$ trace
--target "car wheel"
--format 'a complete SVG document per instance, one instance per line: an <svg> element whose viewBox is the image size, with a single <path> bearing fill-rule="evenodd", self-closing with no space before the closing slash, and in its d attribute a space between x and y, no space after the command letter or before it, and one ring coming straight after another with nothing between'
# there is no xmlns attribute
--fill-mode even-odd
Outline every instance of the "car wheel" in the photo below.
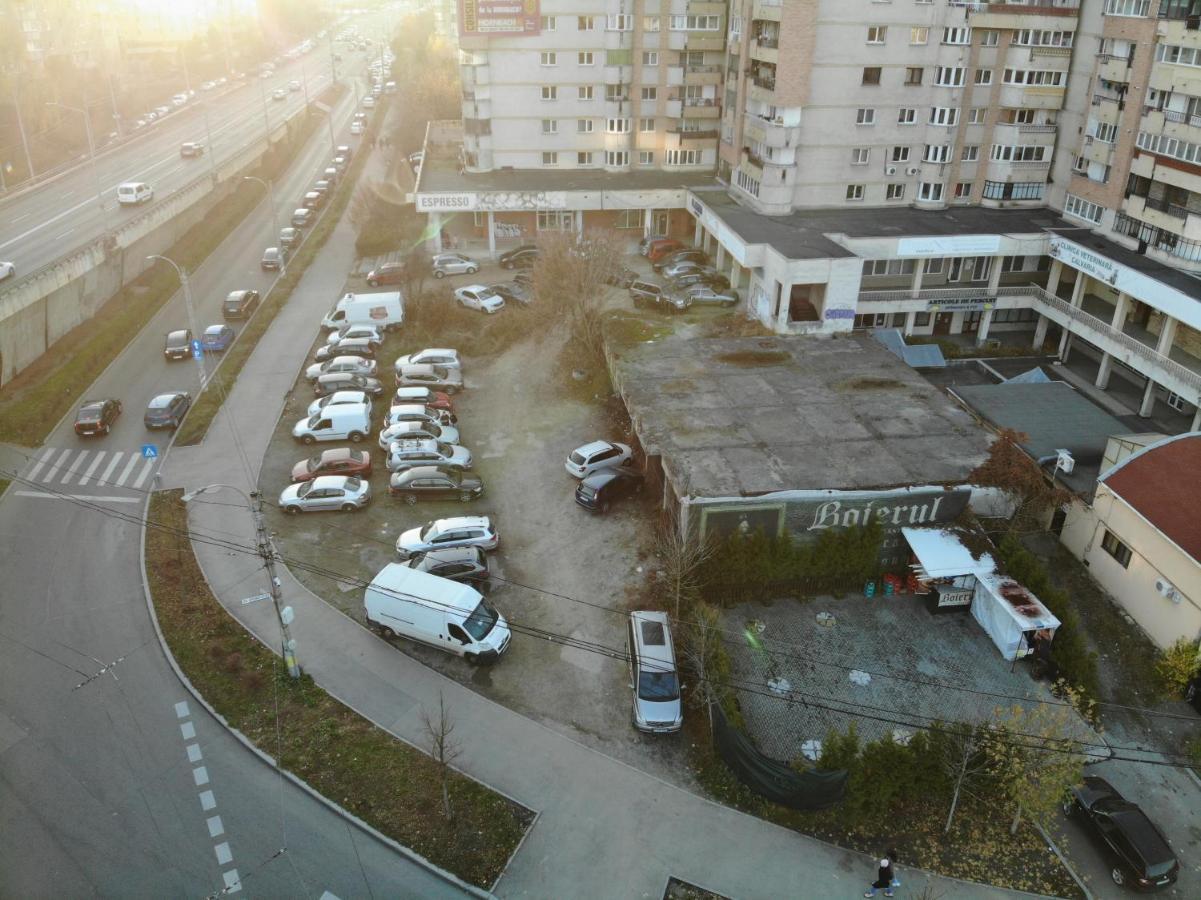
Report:
<svg viewBox="0 0 1201 900"><path fill-rule="evenodd" d="M1125 874L1121 868L1115 865L1111 871L1111 877L1114 883L1119 886L1123 886L1125 882Z"/></svg>
<svg viewBox="0 0 1201 900"><path fill-rule="evenodd" d="M368 279L367 284L372 287L377 287L379 283L375 280Z"/></svg>
<svg viewBox="0 0 1201 900"><path fill-rule="evenodd" d="M363 435L358 432L350 432L348 436L349 440L353 443L360 443L363 439Z"/></svg>
<svg viewBox="0 0 1201 900"><path fill-rule="evenodd" d="M359 508L353 503L348 503L343 504L341 508L342 512L354 512Z"/></svg>
<svg viewBox="0 0 1201 900"><path fill-rule="evenodd" d="M605 514L609 512L610 506L609 501L602 501L599 507L600 514Z"/></svg>
<svg viewBox="0 0 1201 900"><path fill-rule="evenodd" d="M441 279L445 277L445 273L440 270L435 270L433 274L436 279Z"/></svg>
<svg viewBox="0 0 1201 900"><path fill-rule="evenodd" d="M721 305L725 308L729 308L733 307L737 302L732 300L730 301L724 301Z"/></svg>
<svg viewBox="0 0 1201 900"><path fill-rule="evenodd" d="M502 269L507 270L513 270L513 265L511 261L505 261L501 263Z"/></svg>
<svg viewBox="0 0 1201 900"><path fill-rule="evenodd" d="M473 499L473 495L469 492L465 492L460 494L459 500L465 503L470 501Z"/></svg>
<svg viewBox="0 0 1201 900"><path fill-rule="evenodd" d="M417 494L410 493L406 494L404 498L406 503L410 505L415 505L418 499Z"/></svg>
<svg viewBox="0 0 1201 900"><path fill-rule="evenodd" d="M312 445L315 441L315 439L312 435L306 434L301 439L303 444L308 445Z"/></svg>
<svg viewBox="0 0 1201 900"><path fill-rule="evenodd" d="M470 275L470 274L474 274L478 271L478 267L474 266L471 266L466 269L466 273Z"/></svg>
<svg viewBox="0 0 1201 900"><path fill-rule="evenodd" d="M303 510L298 506L292 505L285 508L285 512L289 515L295 515L299 514Z"/></svg>
<svg viewBox="0 0 1201 900"><path fill-rule="evenodd" d="M1061 801L1061 808L1064 816L1070 818L1075 815L1076 805L1074 798L1070 797L1070 796Z"/></svg>
<svg viewBox="0 0 1201 900"><path fill-rule="evenodd" d="M391 640L396 637L396 633L390 628L386 626L380 626L380 635L386 640Z"/></svg>

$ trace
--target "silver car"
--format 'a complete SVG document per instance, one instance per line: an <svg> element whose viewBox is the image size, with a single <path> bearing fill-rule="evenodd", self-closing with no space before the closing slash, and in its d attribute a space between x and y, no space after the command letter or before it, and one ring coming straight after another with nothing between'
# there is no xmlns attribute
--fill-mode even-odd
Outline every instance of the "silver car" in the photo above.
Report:
<svg viewBox="0 0 1201 900"><path fill-rule="evenodd" d="M362 324L347 324L336 330L330 331L325 342L330 346L336 346L345 340L363 339L374 343L377 347L382 344L383 338L378 328L374 325Z"/></svg>
<svg viewBox="0 0 1201 900"><path fill-rule="evenodd" d="M683 274L697 270L705 267L703 263L694 260L686 259L671 264L663 268L659 274L663 277L669 280Z"/></svg>
<svg viewBox="0 0 1201 900"><path fill-rule="evenodd" d="M323 375L343 373L372 377L376 375L377 365L375 360L368 359L352 356L338 356L324 363L311 365L306 371L306 378L310 381L315 381Z"/></svg>
<svg viewBox="0 0 1201 900"><path fill-rule="evenodd" d="M478 263L466 256L456 253L442 253L434 256L431 262L433 274L437 278L442 278L448 275L473 274L478 271L479 267Z"/></svg>
<svg viewBox="0 0 1201 900"><path fill-rule="evenodd" d="M384 450L388 450L393 442L408 439L430 439L450 444L457 444L460 439L458 429L448 425L444 426L427 420L403 420L387 426L381 430L379 438L379 446Z"/></svg>
<svg viewBox="0 0 1201 900"><path fill-rule="evenodd" d="M429 365L407 365L398 370L396 376L396 383L398 387L414 386L421 386L444 392L449 395L455 393L463 387L463 379L459 370Z"/></svg>
<svg viewBox="0 0 1201 900"><path fill-rule="evenodd" d="M453 413L419 403L402 403L400 404L393 404L385 418L384 428L405 421L430 422L440 425L454 425L457 420Z"/></svg>
<svg viewBox="0 0 1201 900"><path fill-rule="evenodd" d="M734 290L720 290L706 285L696 284L678 290L672 291L666 296L666 301L679 310L686 309L694 305L715 305L728 308L737 304L739 300L738 292Z"/></svg>
<svg viewBox="0 0 1201 900"><path fill-rule="evenodd" d="M401 356L396 359L395 366L397 373L406 365L432 365L450 369L461 370L461 360L457 350L440 348L427 348L418 352Z"/></svg>
<svg viewBox="0 0 1201 900"><path fill-rule="evenodd" d="M309 406L307 412L309 416L315 415L328 406L339 405L356 405L365 404L370 412L372 408L372 400L365 392L354 390L343 390L334 392L312 402Z"/></svg>
<svg viewBox="0 0 1201 900"><path fill-rule="evenodd" d="M290 485L281 493L278 504L286 513L293 515L303 512L331 510L354 511L364 508L371 499L370 483L356 476L320 476L312 480Z"/></svg>
<svg viewBox="0 0 1201 900"><path fill-rule="evenodd" d="M485 516L462 516L435 520L402 533L396 543L396 550L403 560L416 554L449 547L475 546L485 550L495 550L499 543L499 537L489 518Z"/></svg>
<svg viewBox="0 0 1201 900"><path fill-rule="evenodd" d="M392 442L389 447L386 465L390 473L417 466L441 466L460 469L471 469L473 461L471 452L462 446L448 444L430 439L407 439Z"/></svg>

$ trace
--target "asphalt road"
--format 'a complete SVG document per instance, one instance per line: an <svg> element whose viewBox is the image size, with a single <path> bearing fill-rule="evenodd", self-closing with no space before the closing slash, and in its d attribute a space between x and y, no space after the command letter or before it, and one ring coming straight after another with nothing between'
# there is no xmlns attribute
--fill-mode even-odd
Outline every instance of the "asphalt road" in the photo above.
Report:
<svg viewBox="0 0 1201 900"><path fill-rule="evenodd" d="M304 108L306 91L313 100L332 83L332 74L328 43L323 40L313 52L280 66L272 78L263 80L255 72L244 83L208 92L196 91L196 97L185 107L156 122L122 144L98 153L95 166L85 163L36 190L5 200L0 207L0 260L13 261L21 278L144 212L144 207L118 205L115 187L126 181L143 181L153 186L157 202L209 172L212 166L231 157ZM378 41L366 52L351 50L343 43L334 44L344 59L336 64L340 73L361 74L381 46ZM186 141L206 144L204 156L181 158L180 145ZM362 34L375 34L379 17L366 17L352 22ZM285 100L272 99L273 90L286 89L291 79L302 82L302 90L288 91ZM359 82L356 89L361 93L365 87Z"/></svg>
<svg viewBox="0 0 1201 900"><path fill-rule="evenodd" d="M200 371L193 361L168 363L162 355L162 333L187 324L182 296L177 295L149 322L87 393L122 398L126 410L105 439L77 439L68 420L30 458L0 504L0 779L0 896L196 897L217 894L235 877L246 895L272 897L455 896L459 893L357 830L293 786L238 744L188 696L161 654L143 599L138 525L157 461L141 458L142 444L164 446L169 435L146 431L140 417L148 399L167 388L197 392ZM258 266L261 249L274 233L265 201L190 278L200 327L220 320L220 302L231 289L250 287L265 291L272 280ZM328 159L328 135L322 130L279 186L280 195L296 196ZM354 145L346 130L355 99L347 95L334 113L339 139ZM243 587L248 596L266 585L259 579Z"/></svg>

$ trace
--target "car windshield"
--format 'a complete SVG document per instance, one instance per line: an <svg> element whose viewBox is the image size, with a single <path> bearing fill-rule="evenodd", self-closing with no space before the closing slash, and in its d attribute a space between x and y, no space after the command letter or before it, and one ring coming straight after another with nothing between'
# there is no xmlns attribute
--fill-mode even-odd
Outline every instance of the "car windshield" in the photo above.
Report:
<svg viewBox="0 0 1201 900"><path fill-rule="evenodd" d="M361 486L361 479L356 476L351 476L346 479L344 487L348 491L357 491Z"/></svg>
<svg viewBox="0 0 1201 900"><path fill-rule="evenodd" d="M570 460L577 465L583 465L587 459L578 451L573 451L570 455Z"/></svg>
<svg viewBox="0 0 1201 900"><path fill-rule="evenodd" d="M435 522L429 521L421 530L420 537L423 542L428 542L429 538L433 535Z"/></svg>
<svg viewBox="0 0 1201 900"><path fill-rule="evenodd" d="M308 428L315 428L322 418L322 413L319 412L313 415L308 419L307 424Z"/></svg>
<svg viewBox="0 0 1201 900"><path fill-rule="evenodd" d="M469 617L464 621L463 626L470 636L477 641L484 639L496 624L499 618L499 613L482 598L480 603Z"/></svg>
<svg viewBox="0 0 1201 900"><path fill-rule="evenodd" d="M678 678L675 672L660 672L643 670L640 674L638 688L638 697L643 700L660 702L678 699L680 694Z"/></svg>
<svg viewBox="0 0 1201 900"><path fill-rule="evenodd" d="M103 404L90 404L83 407L79 410L78 417L78 421L95 421L100 419L103 407Z"/></svg>
<svg viewBox="0 0 1201 900"><path fill-rule="evenodd" d="M314 482L310 481L300 485L297 491L297 496L300 498L304 498L313 488Z"/></svg>
<svg viewBox="0 0 1201 900"><path fill-rule="evenodd" d="M322 455L318 454L308 459L306 465L307 469L310 473L317 470L320 466L322 462Z"/></svg>
<svg viewBox="0 0 1201 900"><path fill-rule="evenodd" d="M587 498L591 498L595 496L597 492L593 487L585 482L581 482L577 489L579 494L583 497Z"/></svg>
<svg viewBox="0 0 1201 900"><path fill-rule="evenodd" d="M171 394L166 394L157 396L151 400L148 406L148 410L157 410L167 408L173 400L175 395Z"/></svg>

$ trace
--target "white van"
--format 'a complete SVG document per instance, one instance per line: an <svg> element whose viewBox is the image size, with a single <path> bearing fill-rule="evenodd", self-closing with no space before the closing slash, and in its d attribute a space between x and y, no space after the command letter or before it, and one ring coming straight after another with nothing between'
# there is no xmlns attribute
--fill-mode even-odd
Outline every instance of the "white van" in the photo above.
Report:
<svg viewBox="0 0 1201 900"><path fill-rule="evenodd" d="M681 729L683 721L680 684L668 618L665 612L658 611L632 611L629 616L627 630L630 685L633 693L632 722L639 731L650 733L674 733Z"/></svg>
<svg viewBox="0 0 1201 900"><path fill-rule="evenodd" d="M399 291L362 294L346 293L322 320L322 326L326 328L339 328L348 324L368 324L377 326L387 330L395 330L403 325L404 315L403 297Z"/></svg>
<svg viewBox="0 0 1201 900"><path fill-rule="evenodd" d="M478 591L468 585L413 569L394 562L384 567L364 591L364 610L368 624L386 638L401 636L462 656L470 663L494 662L507 648L512 638L507 622Z"/></svg>
<svg viewBox="0 0 1201 900"><path fill-rule="evenodd" d="M296 423L292 431L292 436L306 445L319 441L349 440L354 443L360 443L371 431L371 410L369 404L342 404L326 407Z"/></svg>
<svg viewBox="0 0 1201 900"><path fill-rule="evenodd" d="M153 199L153 188L148 184L140 182L127 182L119 185L117 189L117 198L119 203L123 205L137 205Z"/></svg>

